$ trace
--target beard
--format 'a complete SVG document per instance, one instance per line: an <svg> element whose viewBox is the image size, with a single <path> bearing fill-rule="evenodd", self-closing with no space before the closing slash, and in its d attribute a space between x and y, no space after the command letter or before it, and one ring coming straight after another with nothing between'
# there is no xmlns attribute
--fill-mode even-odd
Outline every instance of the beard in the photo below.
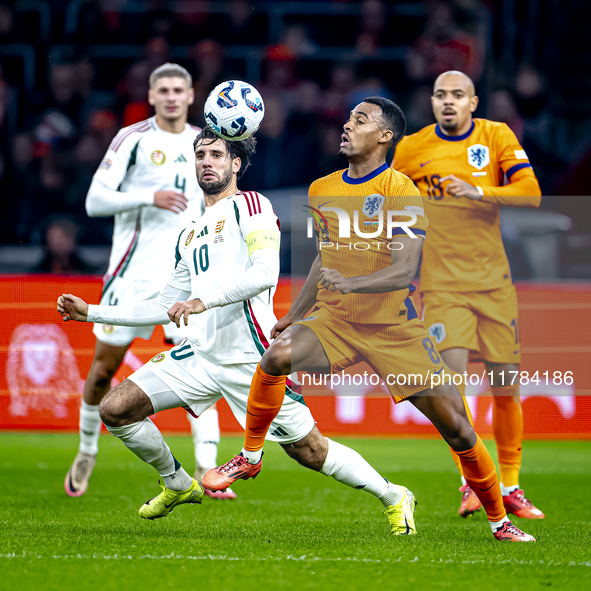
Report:
<svg viewBox="0 0 591 591"><path fill-rule="evenodd" d="M442 121L444 122L440 123L440 127L448 131L452 131L458 128L458 124L459 125L457 121L453 122L447 121Z"/></svg>
<svg viewBox="0 0 591 591"><path fill-rule="evenodd" d="M210 195L215 195L220 193L229 186L232 181L233 176L233 172L229 169L220 179L214 180L209 180L205 181L201 179L198 179L198 184L205 194Z"/></svg>
<svg viewBox="0 0 591 591"><path fill-rule="evenodd" d="M338 157L344 160L348 160L349 158L349 156L343 148L341 148L338 153Z"/></svg>

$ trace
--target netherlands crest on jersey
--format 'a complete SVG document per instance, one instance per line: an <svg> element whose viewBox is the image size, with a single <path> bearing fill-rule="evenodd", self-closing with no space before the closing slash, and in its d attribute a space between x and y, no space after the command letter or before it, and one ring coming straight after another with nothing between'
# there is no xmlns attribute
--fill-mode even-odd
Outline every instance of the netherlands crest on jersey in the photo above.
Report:
<svg viewBox="0 0 591 591"><path fill-rule="evenodd" d="M489 165L490 161L490 155L488 147L480 144L475 144L467 148L468 160L469 164L474 167L480 170L484 168Z"/></svg>
<svg viewBox="0 0 591 591"><path fill-rule="evenodd" d="M434 338L437 344L441 343L447 336L444 323L434 323L429 327L428 331L430 336Z"/></svg>
<svg viewBox="0 0 591 591"><path fill-rule="evenodd" d="M368 217L373 217L378 214L381 210L385 200L384 196L377 194L365 196L364 205L363 203L362 213Z"/></svg>

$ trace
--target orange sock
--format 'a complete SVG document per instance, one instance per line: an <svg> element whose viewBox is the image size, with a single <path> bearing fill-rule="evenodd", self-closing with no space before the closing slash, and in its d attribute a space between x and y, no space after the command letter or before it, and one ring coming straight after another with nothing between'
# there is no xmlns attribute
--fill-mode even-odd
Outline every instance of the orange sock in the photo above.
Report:
<svg viewBox="0 0 591 591"><path fill-rule="evenodd" d="M265 437L273 420L277 415L283 403L286 387L286 376L274 376L264 373L259 364L253 377L249 393L247 408L245 441L244 449L250 451L257 451L263 448Z"/></svg>
<svg viewBox="0 0 591 591"><path fill-rule="evenodd" d="M471 412L466 400L465 393L466 386L462 381L462 384L457 387L462 397L468 418L473 428L474 426L473 418ZM463 476L463 470L460 458L459 457L454 450L450 448L451 455L454 462L461 476Z"/></svg>
<svg viewBox="0 0 591 591"><path fill-rule="evenodd" d="M486 512L489 521L497 522L503 519L506 515L501 494L500 486L494 462L490 454L478 436L477 441L474 447L465 451L457 452L460 457L465 478L468 484L480 500Z"/></svg>
<svg viewBox="0 0 591 591"><path fill-rule="evenodd" d="M502 483L505 487L515 486L519 484L519 475L522 457L523 417L519 394L519 384L493 388L493 433L497 446L500 478Z"/></svg>

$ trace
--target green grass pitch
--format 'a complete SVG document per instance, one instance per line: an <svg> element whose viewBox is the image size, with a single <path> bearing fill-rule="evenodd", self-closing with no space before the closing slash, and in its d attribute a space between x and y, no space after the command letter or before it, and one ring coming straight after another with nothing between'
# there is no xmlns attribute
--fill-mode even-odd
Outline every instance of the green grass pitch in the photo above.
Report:
<svg viewBox="0 0 591 591"><path fill-rule="evenodd" d="M513 520L539 540L534 544L499 543L493 539L483 513L463 521L457 516L459 479L444 443L436 440L341 439L364 455L384 476L413 490L419 501L416 516L418 536L391 537L379 502L366 493L346 488L331 479L302 468L287 457L277 445L268 443L262 472L256 480L237 484L237 501L215 501L205 498L201 506L180 506L166 519L144 522L136 514L142 503L159 492L156 473L111 436L101 436L99 459L87 494L78 499L69 498L63 491L63 479L77 449L77 435L0 435L0 590L44 591L70 589L110 591L224 589L441 589L518 590L551 589L591 589L591 441L526 441L521 483L529 497L548 515L544 521ZM190 437L172 437L167 439L175 455L192 471L194 462ZM224 460L241 447L239 438L224 438L221 443L219 459Z"/></svg>

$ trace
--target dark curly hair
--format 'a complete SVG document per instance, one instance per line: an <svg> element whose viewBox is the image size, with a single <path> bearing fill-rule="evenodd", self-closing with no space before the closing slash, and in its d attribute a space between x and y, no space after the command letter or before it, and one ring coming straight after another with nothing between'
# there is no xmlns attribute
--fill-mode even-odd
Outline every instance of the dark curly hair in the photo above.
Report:
<svg viewBox="0 0 591 591"><path fill-rule="evenodd" d="M209 140L207 144L220 140L225 143L227 151L233 160L237 158L241 158L241 166L237 174L237 178L240 179L250 165L252 156L256 150L256 140L254 135L242 140L235 140L231 141L223 138L216 134L212 128L206 125L197 136L193 145L195 151L199 142Z"/></svg>

